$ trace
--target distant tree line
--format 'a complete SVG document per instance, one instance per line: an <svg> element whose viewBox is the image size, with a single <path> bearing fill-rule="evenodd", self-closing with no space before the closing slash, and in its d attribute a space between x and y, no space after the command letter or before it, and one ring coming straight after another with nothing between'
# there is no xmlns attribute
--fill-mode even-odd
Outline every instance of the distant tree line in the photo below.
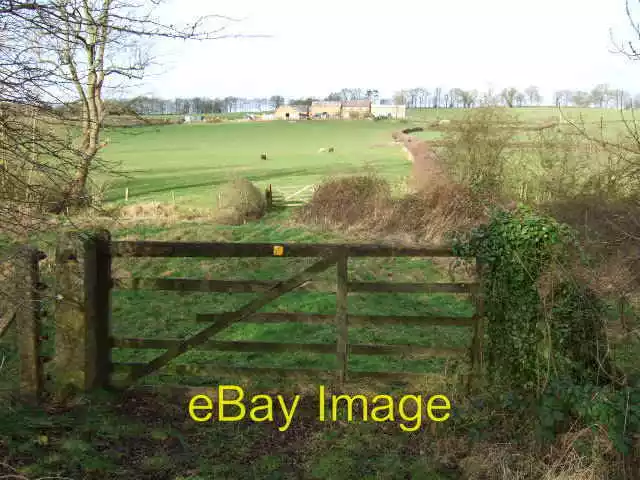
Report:
<svg viewBox="0 0 640 480"><path fill-rule="evenodd" d="M141 96L133 99L119 100L111 100L112 103L119 103L124 107L132 110L139 114L147 115L156 114L178 114L182 115L193 114L216 114L252 111L268 111L274 108L275 97L251 99L234 97L216 98L199 97L185 98L165 99L149 96Z"/></svg>
<svg viewBox="0 0 640 480"><path fill-rule="evenodd" d="M288 99L281 95L274 95L268 98L243 98L230 96L222 98L207 98L203 97L164 99L147 96L143 96L128 100L110 100L113 112L131 110L139 114L219 114L237 112L265 112L274 110L284 104L303 106L308 106L315 101L345 101L362 100L381 101L379 90L371 88L343 88L324 97L307 97ZM543 98L537 86L532 85L521 91L514 87L505 88L499 91L489 90L485 92L455 88L445 89L441 87L430 89L421 87L399 90L387 101L413 108L470 108L481 105L498 105L508 107L539 106L543 103ZM564 106L609 108L626 109L640 106L640 94L633 95L623 90L601 84L588 91L564 89L553 92L553 105Z"/></svg>
<svg viewBox="0 0 640 480"><path fill-rule="evenodd" d="M532 85L521 91L514 87L505 88L498 92L490 91L481 93L476 90L466 90L458 88L453 88L448 90L438 87L431 90L422 87L399 90L394 96L394 103L403 104L410 108L468 108L476 106L489 104L510 107L537 106L542 104L543 100L538 87ZM599 84L590 91L564 89L554 92L552 104L562 106L591 107L625 109L640 107L640 94L633 95L621 89L611 87L605 84Z"/></svg>

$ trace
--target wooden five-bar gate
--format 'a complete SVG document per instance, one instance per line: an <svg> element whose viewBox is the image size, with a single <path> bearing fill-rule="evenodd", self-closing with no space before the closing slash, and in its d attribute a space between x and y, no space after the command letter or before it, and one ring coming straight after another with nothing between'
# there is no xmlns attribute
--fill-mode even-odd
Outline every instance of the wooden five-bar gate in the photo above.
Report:
<svg viewBox="0 0 640 480"><path fill-rule="evenodd" d="M211 350L245 352L272 352L297 351L337 355L337 369L333 373L341 386L346 381L363 378L388 379L393 380L426 375L395 372L349 372L349 355L400 355L446 357L468 354L473 378L481 372L483 330L482 301L478 281L467 283L413 283L348 281L348 259L356 257L453 257L449 247L427 248L345 244L199 243L144 241L111 241L109 232L67 235L56 252L56 308L55 315L56 341L53 368L56 382L86 390L111 387L126 388L133 386L145 377L158 371L189 350ZM143 289L197 292L261 293L258 297L236 310L219 314L198 314L196 321L211 323L189 338L174 340L112 337L110 332L111 294L112 289ZM193 258L268 257L318 257L317 261L289 279L268 281L246 280L216 280L185 278L141 278L113 279L111 271L113 257L189 257ZM476 312L471 317L424 316L349 315L347 298L350 292L397 293L439 292L471 295ZM381 324L467 327L473 330L473 340L468 349L436 348L414 345L366 345L349 343L349 326L383 325ZM215 336L237 322L269 323L288 322L334 324L337 328L336 344L285 343L249 341L213 341ZM314 276L335 265L337 271L334 289L336 296L336 315L303 313L258 313L262 308L279 297L296 289L318 291L313 285ZM111 348L161 349L166 351L147 363L111 363ZM310 369L232 368L212 365L217 374L258 373L298 373L315 375L327 371ZM112 373L121 369L127 372L125 379L114 383ZM193 373L189 365L182 365L177 373Z"/></svg>

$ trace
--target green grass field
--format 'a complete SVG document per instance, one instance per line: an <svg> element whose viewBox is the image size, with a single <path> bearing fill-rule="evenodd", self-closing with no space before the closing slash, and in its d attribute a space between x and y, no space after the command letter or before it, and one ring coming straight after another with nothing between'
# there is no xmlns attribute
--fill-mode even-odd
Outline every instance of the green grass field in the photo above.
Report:
<svg viewBox="0 0 640 480"><path fill-rule="evenodd" d="M177 203L205 207L214 205L215 187L236 176L244 176L261 187L271 184L275 190L282 187L292 189L318 183L327 176L360 173L368 166L391 180L399 180L408 174L408 161L399 147L391 145L391 132L402 128L400 123L368 122L278 122L177 125L116 130L105 134L112 140L102 153L109 164L118 164L128 177L117 179L108 193L107 200L120 201L124 199L124 189L129 188L129 201L144 202L152 201L169 202L173 191ZM319 148L335 147L335 153L318 153ZM267 152L268 161L261 161L260 155Z"/></svg>

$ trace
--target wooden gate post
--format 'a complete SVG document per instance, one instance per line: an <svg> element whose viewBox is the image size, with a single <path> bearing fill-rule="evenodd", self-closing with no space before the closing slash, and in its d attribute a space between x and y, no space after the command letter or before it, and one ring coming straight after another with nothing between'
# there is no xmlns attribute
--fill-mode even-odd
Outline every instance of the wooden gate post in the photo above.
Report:
<svg viewBox="0 0 640 480"><path fill-rule="evenodd" d="M111 275L110 236L108 231L101 231L86 233L66 233L60 240L56 253L57 300L55 316L56 335L54 364L56 392L64 396L67 391L87 391L108 386L110 371L110 352L109 335Z"/></svg>
<svg viewBox="0 0 640 480"><path fill-rule="evenodd" d="M470 391L481 377L483 370L483 351L484 329L484 295L482 290L483 278L483 265L477 257L476 259L476 281L477 285L476 290L473 295L473 300L475 308L475 315L476 319L474 327L473 342L471 355L472 357L472 370L468 387Z"/></svg>
<svg viewBox="0 0 640 480"><path fill-rule="evenodd" d="M39 316L40 312L39 295L38 291L41 285L39 279L39 261L47 257L43 253L32 247L23 247L17 254L15 268L15 289L14 293L16 305L16 311L15 318L18 341L20 364L20 392L21 400L29 404L36 404L40 401L43 385L43 371L40 359L40 342L41 328Z"/></svg>
<svg viewBox="0 0 640 480"><path fill-rule="evenodd" d="M338 258L336 265L337 276L336 295L336 309L337 343L337 358L338 378L340 386L343 386L347 378L348 358L348 274L347 266L348 262L348 257L345 253Z"/></svg>

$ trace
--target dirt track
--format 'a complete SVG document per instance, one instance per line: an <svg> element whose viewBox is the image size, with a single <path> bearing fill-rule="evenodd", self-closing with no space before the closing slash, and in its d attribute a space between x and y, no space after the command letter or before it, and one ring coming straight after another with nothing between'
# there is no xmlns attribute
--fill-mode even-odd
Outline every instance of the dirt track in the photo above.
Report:
<svg viewBox="0 0 640 480"><path fill-rule="evenodd" d="M429 142L412 136L409 134L418 131L423 131L422 127L415 127L396 132L391 135L394 139L402 144L408 153L409 159L412 163L411 179L410 183L412 188L420 189L428 185L447 180L440 161L435 151Z"/></svg>

